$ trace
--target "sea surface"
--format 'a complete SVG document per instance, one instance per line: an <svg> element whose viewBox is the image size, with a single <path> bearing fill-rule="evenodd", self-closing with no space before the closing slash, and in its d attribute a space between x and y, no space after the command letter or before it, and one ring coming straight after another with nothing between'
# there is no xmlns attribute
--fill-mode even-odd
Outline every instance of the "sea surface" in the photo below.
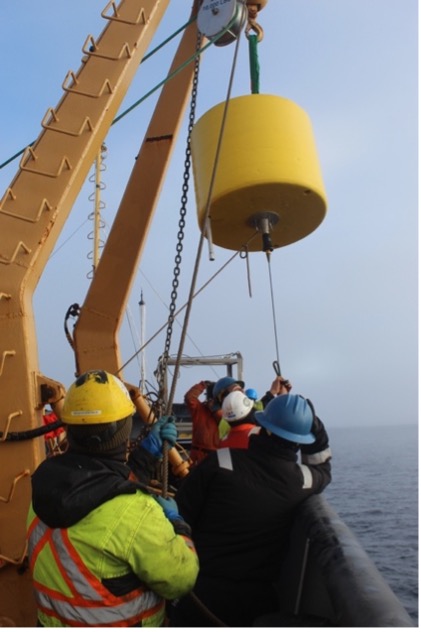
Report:
<svg viewBox="0 0 421 632"><path fill-rule="evenodd" d="M417 625L418 624L418 428L416 425L373 427L328 428L332 453L332 482L323 494L330 505L352 531L378 569Z"/></svg>

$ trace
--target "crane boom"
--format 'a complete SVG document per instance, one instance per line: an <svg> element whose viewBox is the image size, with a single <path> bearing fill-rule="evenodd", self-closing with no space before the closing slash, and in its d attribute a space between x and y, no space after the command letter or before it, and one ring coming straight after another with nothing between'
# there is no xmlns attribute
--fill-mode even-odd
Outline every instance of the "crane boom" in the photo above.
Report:
<svg viewBox="0 0 421 632"><path fill-rule="evenodd" d="M95 275L91 283L75 329L75 350L78 368L82 372L99 366L114 374L118 374L122 365L120 357L117 336L139 260L147 238L149 228L182 119L190 92L194 71L194 63L183 66L187 59L193 59L197 42L197 27L193 21L185 30L169 72L169 77L182 68L163 88L134 166ZM110 302L110 291L113 298Z"/></svg>

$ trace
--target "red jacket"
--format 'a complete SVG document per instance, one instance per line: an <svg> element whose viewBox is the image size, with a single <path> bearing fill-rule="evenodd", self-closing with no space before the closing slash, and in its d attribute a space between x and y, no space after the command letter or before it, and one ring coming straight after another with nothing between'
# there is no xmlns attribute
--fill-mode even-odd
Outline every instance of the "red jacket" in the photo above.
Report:
<svg viewBox="0 0 421 632"><path fill-rule="evenodd" d="M53 412L43 414L43 421L44 425L48 425L58 421L59 417L58 419L57 415ZM44 436L45 439L53 439L60 436L64 431L64 427L60 427L48 432Z"/></svg>
<svg viewBox="0 0 421 632"><path fill-rule="evenodd" d="M219 440L218 425L222 415L221 410L213 411L207 402L203 402L199 400L199 396L206 390L206 384L202 381L189 389L184 398L192 419L192 446L190 454L192 461L196 464L205 458L209 451L215 451L219 446Z"/></svg>
<svg viewBox="0 0 421 632"><path fill-rule="evenodd" d="M219 448L248 448L250 436L260 431L260 427L254 424L250 423L244 423L232 427L228 434L220 441Z"/></svg>

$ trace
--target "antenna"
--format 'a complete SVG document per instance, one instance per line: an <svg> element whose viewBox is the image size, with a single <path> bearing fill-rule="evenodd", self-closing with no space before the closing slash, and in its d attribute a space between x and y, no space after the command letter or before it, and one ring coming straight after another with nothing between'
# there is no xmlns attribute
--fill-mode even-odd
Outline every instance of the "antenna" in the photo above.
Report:
<svg viewBox="0 0 421 632"><path fill-rule="evenodd" d="M141 364L140 389L142 393L146 393L146 369L145 344L145 337L146 315L146 304L143 298L143 290L141 290L139 305L140 311L140 342L142 351L141 352Z"/></svg>

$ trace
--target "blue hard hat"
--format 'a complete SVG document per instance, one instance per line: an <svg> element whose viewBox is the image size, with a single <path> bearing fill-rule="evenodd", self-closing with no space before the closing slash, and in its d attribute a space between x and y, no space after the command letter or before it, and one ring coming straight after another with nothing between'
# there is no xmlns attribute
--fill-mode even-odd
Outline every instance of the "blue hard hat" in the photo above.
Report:
<svg viewBox="0 0 421 632"><path fill-rule="evenodd" d="M254 401L258 400L258 395L257 391L253 388L249 388L245 390L245 395L250 399L254 400Z"/></svg>
<svg viewBox="0 0 421 632"><path fill-rule="evenodd" d="M278 396L271 400L264 410L254 414L258 424L280 437L292 442L302 444L312 444L315 440L315 436L311 433L311 429L313 422L313 411L306 399L299 395L288 394Z"/></svg>
<svg viewBox="0 0 421 632"><path fill-rule="evenodd" d="M237 384L242 388L244 388L244 382L228 376L227 376L218 380L215 384L213 388L213 398L217 398L226 390L232 385Z"/></svg>

